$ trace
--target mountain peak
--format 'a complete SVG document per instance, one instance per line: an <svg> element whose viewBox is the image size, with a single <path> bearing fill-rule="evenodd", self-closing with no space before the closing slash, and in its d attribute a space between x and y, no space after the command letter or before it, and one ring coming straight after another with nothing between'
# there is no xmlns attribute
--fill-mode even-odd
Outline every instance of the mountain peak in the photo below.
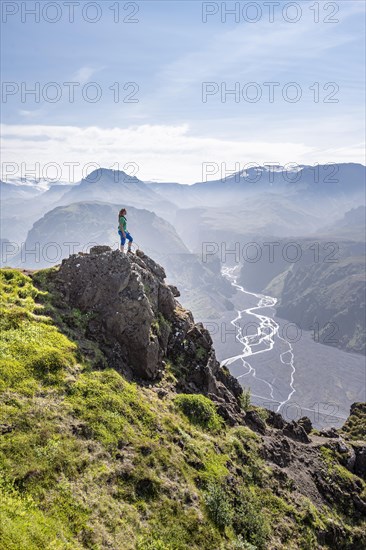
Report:
<svg viewBox="0 0 366 550"><path fill-rule="evenodd" d="M82 181L90 183L95 183L101 180L108 180L115 183L132 182L138 182L140 181L137 177L128 175L127 173L122 170L115 170L101 167L94 170L87 175Z"/></svg>

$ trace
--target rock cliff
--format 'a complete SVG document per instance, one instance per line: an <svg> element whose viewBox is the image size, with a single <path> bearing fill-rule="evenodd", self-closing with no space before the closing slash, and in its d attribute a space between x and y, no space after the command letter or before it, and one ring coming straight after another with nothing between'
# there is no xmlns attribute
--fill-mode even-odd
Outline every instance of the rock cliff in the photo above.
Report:
<svg viewBox="0 0 366 550"><path fill-rule="evenodd" d="M239 383L225 370L221 368L216 358L210 334L201 323L195 323L191 312L184 309L176 299L179 295L177 288L165 284L165 270L142 252L124 255L105 246L91 248L90 254L77 254L63 261L54 278L57 289L69 306L90 314L86 335L97 342L108 359L108 364L130 379L150 381L157 381L161 377L168 362L178 365L180 371L178 383L179 391L208 394L215 402L226 405L222 409L223 415L233 421L242 415L239 399L243 392Z"/></svg>

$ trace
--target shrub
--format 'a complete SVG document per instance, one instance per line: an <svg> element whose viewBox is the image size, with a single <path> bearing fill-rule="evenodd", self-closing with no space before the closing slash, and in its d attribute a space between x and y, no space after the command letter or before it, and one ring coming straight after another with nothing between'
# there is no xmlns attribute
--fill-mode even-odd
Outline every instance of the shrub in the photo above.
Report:
<svg viewBox="0 0 366 550"><path fill-rule="evenodd" d="M214 403L206 397L200 394L182 394L176 397L175 402L178 407L189 419L192 423L212 431L219 431L223 424L223 421L216 411Z"/></svg>
<svg viewBox="0 0 366 550"><path fill-rule="evenodd" d="M240 403L241 407L245 412L249 410L251 403L251 393L250 388L243 388L243 392L241 396L240 397Z"/></svg>
<svg viewBox="0 0 366 550"><path fill-rule="evenodd" d="M223 549L221 550L223 550L227 548L227 550L257 550L257 547L246 541L245 541L241 535L239 535L237 539L231 542L229 547L225 546L220 547Z"/></svg>
<svg viewBox="0 0 366 550"><path fill-rule="evenodd" d="M235 513L233 517L233 525L235 532L243 537L245 541L255 545L259 549L266 549L266 542L269 536L269 527L266 519L262 512L262 505L258 498L249 490L243 489L240 494L238 501L235 507Z"/></svg>
<svg viewBox="0 0 366 550"><path fill-rule="evenodd" d="M231 524L233 513L230 503L224 490L221 485L215 484L210 484L204 498L208 514L211 519L218 528L222 530Z"/></svg>
<svg viewBox="0 0 366 550"><path fill-rule="evenodd" d="M264 408L260 407L255 407L255 409L254 409L259 417L265 422L266 422L269 416L269 412Z"/></svg>
<svg viewBox="0 0 366 550"><path fill-rule="evenodd" d="M172 546L171 545L167 545L162 541L160 539L152 540L143 539L137 542L137 550L172 550Z"/></svg>

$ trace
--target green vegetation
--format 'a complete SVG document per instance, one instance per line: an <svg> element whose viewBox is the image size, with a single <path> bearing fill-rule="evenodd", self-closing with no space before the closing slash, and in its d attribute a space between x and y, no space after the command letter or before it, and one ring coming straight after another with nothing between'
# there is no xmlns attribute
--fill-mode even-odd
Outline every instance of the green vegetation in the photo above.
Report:
<svg viewBox="0 0 366 550"><path fill-rule="evenodd" d="M189 395L183 394L177 396L175 399L175 403L190 420L194 424L215 432L219 431L223 424L221 417L217 413L214 405L212 401L201 394L197 395Z"/></svg>
<svg viewBox="0 0 366 550"><path fill-rule="evenodd" d="M340 453L333 449L324 446L320 448L322 459L326 468L326 479L331 489L334 500L335 508L341 513L346 513L350 505L349 500L347 497L347 492L354 493L354 486L361 487L362 491L366 494L366 483L351 472L341 463L348 457L343 457Z"/></svg>
<svg viewBox="0 0 366 550"><path fill-rule="evenodd" d="M142 387L127 381L117 372L109 368L101 351L86 335L88 315L76 310L68 310L50 283L47 270L37 273L31 279L15 270L3 270L1 274L0 447L0 550L64 550L120 548L126 550L260 550L271 547L312 549L318 546L316 534L324 530L327 523L338 519L328 510L321 512L299 495L279 487L277 479L261 457L259 437L246 426L226 427L212 401L202 395L177 395L170 387L179 372L174 365L167 363L165 398L159 398L154 388ZM164 320L158 319L158 327L163 328Z"/></svg>
<svg viewBox="0 0 366 550"><path fill-rule="evenodd" d="M153 321L151 327L153 335L154 334L161 336L165 333L169 333L171 329L171 326L168 320L166 320L162 314L160 313L159 312L157 318Z"/></svg>
<svg viewBox="0 0 366 550"><path fill-rule="evenodd" d="M217 484L213 484L208 487L205 497L205 503L210 517L218 528L222 530L231 524L232 520L233 511L224 488Z"/></svg>
<svg viewBox="0 0 366 550"><path fill-rule="evenodd" d="M355 403L351 409L351 413L343 427L342 430L350 439L359 440L366 440L366 403Z"/></svg>
<svg viewBox="0 0 366 550"><path fill-rule="evenodd" d="M243 392L241 396L240 397L240 402L241 406L244 411L248 411L251 405L251 393L250 388L243 388Z"/></svg>

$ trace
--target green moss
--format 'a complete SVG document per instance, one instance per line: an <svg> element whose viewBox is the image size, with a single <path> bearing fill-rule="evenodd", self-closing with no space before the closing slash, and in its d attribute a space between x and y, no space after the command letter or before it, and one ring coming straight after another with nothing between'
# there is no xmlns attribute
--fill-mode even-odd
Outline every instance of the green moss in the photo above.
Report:
<svg viewBox="0 0 366 550"><path fill-rule="evenodd" d="M43 315L37 314L43 310L35 301L42 293L32 285L30 278L14 270L5 270L0 273L1 303L1 332L0 353L2 358L0 362L0 387L28 393L34 392L36 388L35 378L41 378L44 384L54 384L64 377L64 370L74 365L76 361L75 355L76 345L72 343L52 325L51 319Z"/></svg>
<svg viewBox="0 0 366 550"><path fill-rule="evenodd" d="M355 403L352 408L351 413L341 430L351 439L358 440L366 440L366 403Z"/></svg>
<svg viewBox="0 0 366 550"><path fill-rule="evenodd" d="M207 350L206 350L201 346L197 346L196 351L196 356L199 361L200 361L206 358L207 356Z"/></svg>
<svg viewBox="0 0 366 550"><path fill-rule="evenodd" d="M75 550L83 548L78 541L73 537L68 528L67 524L62 522L62 518L58 520L49 517L37 506L35 502L29 494L23 495L16 490L11 482L0 476L0 514L1 518L0 527L0 547L9 550Z"/></svg>
<svg viewBox="0 0 366 550"><path fill-rule="evenodd" d="M164 317L161 313L158 313L157 317L154 319L151 325L151 331L152 335L156 335L160 337L161 336L167 332L169 333L171 329L171 323L167 320Z"/></svg>
<svg viewBox="0 0 366 550"><path fill-rule="evenodd" d="M145 402L141 398L135 385L128 383L114 370L109 369L101 372L88 372L81 375L70 390L67 400L72 407L74 414L85 421L89 429L89 433L109 449L117 449L119 442L135 440L144 435L151 435L156 429L156 419Z"/></svg>
<svg viewBox="0 0 366 550"><path fill-rule="evenodd" d="M330 475L336 475L340 478L346 481L352 481L357 477L348 470L342 465L338 463L341 458L341 456L337 454L334 450L326 447L321 447L320 449L322 457Z"/></svg>

